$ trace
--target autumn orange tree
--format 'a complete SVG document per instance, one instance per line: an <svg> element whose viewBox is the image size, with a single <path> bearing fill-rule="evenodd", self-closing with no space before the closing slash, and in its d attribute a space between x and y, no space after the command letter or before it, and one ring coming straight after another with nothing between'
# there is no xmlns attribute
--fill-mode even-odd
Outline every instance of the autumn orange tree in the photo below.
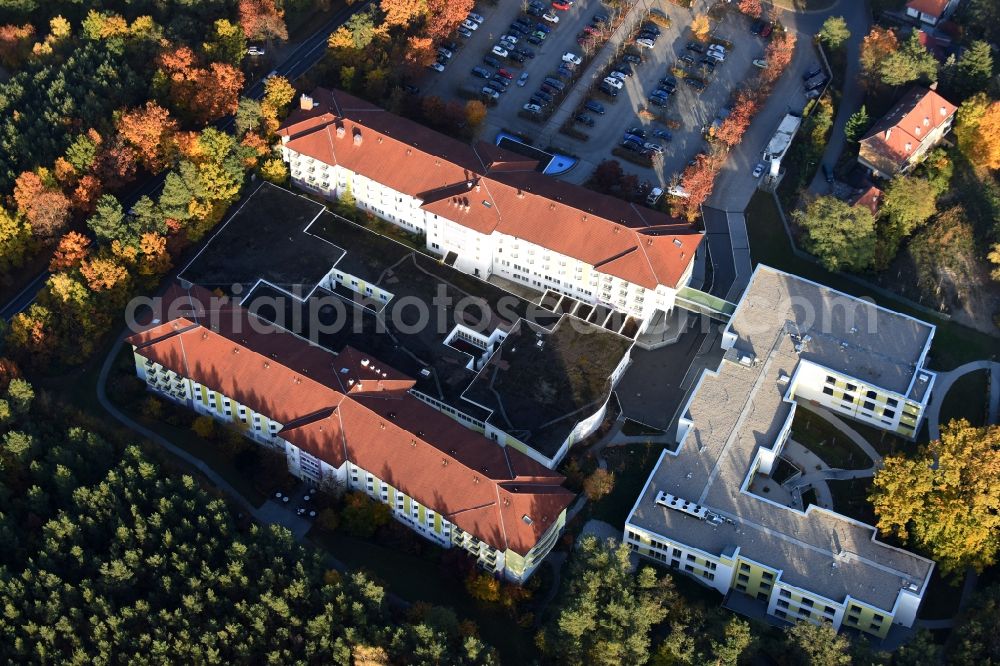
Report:
<svg viewBox="0 0 1000 666"><path fill-rule="evenodd" d="M729 116L725 119L715 133L715 138L730 147L737 145L750 124L759 107L756 96L752 91L744 90L738 94Z"/></svg>
<svg viewBox="0 0 1000 666"><path fill-rule="evenodd" d="M379 4L381 9L384 14L384 21L389 26L407 26L427 12L427 4L425 0L380 0Z"/></svg>
<svg viewBox="0 0 1000 666"><path fill-rule="evenodd" d="M881 63L891 54L899 50L899 43L895 31L877 26L873 26L869 33L862 40L860 56L860 64L864 74L863 81L870 86L879 80L878 74Z"/></svg>
<svg viewBox="0 0 1000 666"><path fill-rule="evenodd" d="M707 15L703 14L698 14L693 19L690 26L693 36L700 41L707 41L711 29L711 24Z"/></svg>
<svg viewBox="0 0 1000 666"><path fill-rule="evenodd" d="M19 26L11 24L0 26L0 63L11 69L17 68L31 52L32 39L35 33L35 28L30 23Z"/></svg>
<svg viewBox="0 0 1000 666"><path fill-rule="evenodd" d="M69 270L78 267L81 261L87 257L91 243L88 237L76 231L70 231L61 238L56 250L53 255L49 265L49 271L54 272Z"/></svg>
<svg viewBox="0 0 1000 666"><path fill-rule="evenodd" d="M979 93L964 101L958 110L955 132L959 147L963 154L977 167L992 169L1000 169L1000 102L990 100L985 93Z"/></svg>
<svg viewBox="0 0 1000 666"><path fill-rule="evenodd" d="M137 152L139 158L146 169L153 173L158 173L169 165L174 152L173 137L178 128L177 121L170 117L170 112L150 100L144 107L133 109L122 114L117 124L117 131Z"/></svg>
<svg viewBox="0 0 1000 666"><path fill-rule="evenodd" d="M762 15L763 9L760 0L740 0L739 5L740 11L745 14L754 18L758 18Z"/></svg>
<svg viewBox="0 0 1000 666"><path fill-rule="evenodd" d="M700 214L701 205L705 202L710 195L714 187L714 181L721 164L721 157L704 153L697 156L694 164L688 166L683 173L679 184L687 194L681 205L684 214L689 221L694 221Z"/></svg>
<svg viewBox="0 0 1000 666"><path fill-rule="evenodd" d="M247 38L267 40L276 39L287 40L288 36L283 10L279 9L276 0L240 0L238 5L239 13L239 21Z"/></svg>
<svg viewBox="0 0 1000 666"><path fill-rule="evenodd" d="M761 72L761 81L763 86L769 86L779 79L791 61L793 56L796 42L796 34L783 30L776 30L773 35L765 51L766 68Z"/></svg>
<svg viewBox="0 0 1000 666"><path fill-rule="evenodd" d="M43 169L38 172L24 172L15 180L14 199L17 205L17 209L29 222L36 237L47 239L58 235L66 225L70 217L70 201L56 185L47 171Z"/></svg>
<svg viewBox="0 0 1000 666"><path fill-rule="evenodd" d="M244 80L243 72L228 63L213 62L206 67L200 67L195 53L188 46L164 51L158 59L161 69L169 80L169 98L174 109L182 113L195 122L202 124L236 112Z"/></svg>

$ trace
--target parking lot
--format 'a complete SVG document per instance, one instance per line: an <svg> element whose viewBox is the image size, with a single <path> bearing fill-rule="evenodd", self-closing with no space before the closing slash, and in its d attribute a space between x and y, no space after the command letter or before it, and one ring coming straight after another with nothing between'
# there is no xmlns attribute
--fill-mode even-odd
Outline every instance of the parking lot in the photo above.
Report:
<svg viewBox="0 0 1000 666"><path fill-rule="evenodd" d="M634 173L643 181L662 186L681 173L691 159L706 146L704 131L730 102L734 92L757 73L753 60L763 57L766 41L750 31L751 20L732 8L713 21L710 41L726 42L725 60L708 73L700 62L708 54L689 51L684 47L693 40L689 27L695 12L661 0L634 6L624 18L623 24L603 48L598 48L589 62L576 39L597 13L616 19L611 9L597 0L579 0L566 11L545 8L560 17L559 24L548 23L540 17L530 17L552 29L541 46L530 45L520 38L517 48L528 47L535 55L522 64L498 58L516 81L521 72L529 73L524 88L512 82L490 111L480 137L491 141L501 129L527 136L537 147L552 147L580 158L580 164L564 178L582 184L604 159L617 159L627 173ZM486 19L470 39L457 38L462 44L442 73L428 72L423 85L426 93L448 98L461 98L463 89L475 92L487 82L470 74L474 67L485 66L483 60L518 15L524 15L520 5L475 8ZM585 57L583 65L546 111L553 114L539 123L526 117L522 110L544 79L556 72L567 50ZM625 130L634 127L645 128L648 140L662 144L664 151L651 168L612 155L612 150L622 142ZM624 53L638 54L642 59L614 99L590 88L599 85L611 66L621 62ZM702 92L684 84L683 76L675 76L678 85L663 107L652 106L648 99L662 78L673 75L671 68L681 66L686 74L703 77L707 85ZM657 25L660 32L652 49L634 46L635 32L646 22L648 9L660 12L671 21L669 27ZM586 142L559 132L561 125L574 118L587 100L595 100L605 108L605 114L583 111L595 124L572 123L573 128L590 136ZM768 126L764 133L769 135L784 109L801 109L801 102L791 99L779 109L763 111L754 123ZM812 63L811 48L800 40L798 51L810 51L792 65L799 67L803 58ZM669 130L672 140L652 136L654 130ZM691 56L693 65L678 62L685 55Z"/></svg>

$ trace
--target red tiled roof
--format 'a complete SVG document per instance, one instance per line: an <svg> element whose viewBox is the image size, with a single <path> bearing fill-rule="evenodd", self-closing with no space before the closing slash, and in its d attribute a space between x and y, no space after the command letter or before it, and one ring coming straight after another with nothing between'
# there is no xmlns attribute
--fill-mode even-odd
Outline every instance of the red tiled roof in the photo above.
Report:
<svg viewBox="0 0 1000 666"><path fill-rule="evenodd" d="M289 148L328 164L336 164L396 190L421 199L426 210L485 234L503 233L600 267L600 271L652 289L659 284L676 288L703 237L689 225L669 216L548 177L534 170L535 162L488 144L467 145L339 91L319 89L312 94L316 105L310 110L296 109L279 131ZM624 261L614 260L625 253L634 255Z"/></svg>
<svg viewBox="0 0 1000 666"><path fill-rule="evenodd" d="M925 139L939 126L947 121L958 108L934 91L918 87L910 90L893 109L879 120L861 141L860 156L890 176L903 167Z"/></svg>
<svg viewBox="0 0 1000 666"><path fill-rule="evenodd" d="M949 0L909 0L906 5L907 9L912 9L931 16L940 17L945 10L949 3Z"/></svg>
<svg viewBox="0 0 1000 666"><path fill-rule="evenodd" d="M305 451L339 468L346 459L374 474L492 546L526 554L573 499L573 493L560 486L564 478L511 448L504 448L465 427L406 392L414 382L390 367L368 358L348 347L336 356L281 329L255 320L256 331L243 337L248 327L220 325L218 332L184 317L148 328L128 338L141 355L215 390L282 424L281 436ZM250 315L236 308L235 322Z"/></svg>
<svg viewBox="0 0 1000 666"><path fill-rule="evenodd" d="M863 206L869 209L873 216L877 214L883 192L873 185L864 190L852 201L852 206Z"/></svg>

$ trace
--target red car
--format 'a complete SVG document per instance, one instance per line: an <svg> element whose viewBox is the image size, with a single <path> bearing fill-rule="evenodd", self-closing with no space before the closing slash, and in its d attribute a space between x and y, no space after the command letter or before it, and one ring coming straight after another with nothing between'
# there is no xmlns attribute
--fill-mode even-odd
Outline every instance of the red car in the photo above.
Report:
<svg viewBox="0 0 1000 666"><path fill-rule="evenodd" d="M764 27L759 34L761 38L766 38L772 33L773 29L773 25L767 23Z"/></svg>
<svg viewBox="0 0 1000 666"><path fill-rule="evenodd" d="M561 10L566 11L564 10L569 10L570 6L568 3L560 1L561 0L557 0L553 2L552 1L551 5L554 9Z"/></svg>
<svg viewBox="0 0 1000 666"><path fill-rule="evenodd" d="M507 79L512 79L514 78L512 73L507 70L503 68L497 70L497 74Z"/></svg>

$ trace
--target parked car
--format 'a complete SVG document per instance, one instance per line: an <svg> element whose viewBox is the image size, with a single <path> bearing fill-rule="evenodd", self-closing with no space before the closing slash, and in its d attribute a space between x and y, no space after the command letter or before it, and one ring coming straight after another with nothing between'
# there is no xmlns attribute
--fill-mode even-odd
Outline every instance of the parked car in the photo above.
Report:
<svg viewBox="0 0 1000 666"><path fill-rule="evenodd" d="M658 26L653 23L646 23L641 26L641 30L643 31L652 33L657 36L661 35L661 30Z"/></svg>
<svg viewBox="0 0 1000 666"><path fill-rule="evenodd" d="M508 70L504 68L499 68L497 72L498 75L511 80L514 78L514 75Z"/></svg>
<svg viewBox="0 0 1000 666"><path fill-rule="evenodd" d="M658 187L653 187L649 193L646 198L646 204L649 206L654 206L659 200L663 194L663 190Z"/></svg>
<svg viewBox="0 0 1000 666"><path fill-rule="evenodd" d="M506 86L499 83L491 80L491 81L487 82L486 86L494 90L498 93L502 93L506 92Z"/></svg>
<svg viewBox="0 0 1000 666"><path fill-rule="evenodd" d="M661 129L657 129L652 132L653 136L662 139L666 141L672 141L672 134L669 130Z"/></svg>
<svg viewBox="0 0 1000 666"><path fill-rule="evenodd" d="M712 58L706 56L700 60L700 64L710 73L714 73L715 68L718 62Z"/></svg>
<svg viewBox="0 0 1000 666"><path fill-rule="evenodd" d="M547 36L548 33L545 32L540 30L536 30L536 31L532 33L532 35L540 40L545 40Z"/></svg>
<svg viewBox="0 0 1000 666"><path fill-rule="evenodd" d="M752 175L755 178L759 178L762 174L766 166L762 163L758 163L753 170Z"/></svg>
<svg viewBox="0 0 1000 666"><path fill-rule="evenodd" d="M655 44L658 36L654 33L647 31L641 31L638 36L643 39L647 39Z"/></svg>
<svg viewBox="0 0 1000 666"><path fill-rule="evenodd" d="M508 57L509 59L518 63L522 63L527 59L523 55L512 49L509 53Z"/></svg>
<svg viewBox="0 0 1000 666"><path fill-rule="evenodd" d="M589 100L584 104L584 108L600 115L605 115L605 107L597 101Z"/></svg>
<svg viewBox="0 0 1000 666"><path fill-rule="evenodd" d="M435 62L428 65L428 68L440 73L445 71L445 66L439 62Z"/></svg>
<svg viewBox="0 0 1000 666"><path fill-rule="evenodd" d="M502 66L500 61L490 55L484 55L483 62L488 65L495 68L499 68Z"/></svg>
<svg viewBox="0 0 1000 666"><path fill-rule="evenodd" d="M763 29L767 24L763 19L757 19L752 23L750 28L750 32L755 35L759 35Z"/></svg>
<svg viewBox="0 0 1000 666"><path fill-rule="evenodd" d="M473 33L469 30L463 27L460 27L455 30L459 35L466 39L471 38Z"/></svg>
<svg viewBox="0 0 1000 666"><path fill-rule="evenodd" d="M612 69L612 72L616 72L623 75L624 77L628 77L632 76L633 72L632 66L625 62L616 64Z"/></svg>
<svg viewBox="0 0 1000 666"><path fill-rule="evenodd" d="M530 6L526 11L529 15L537 17L541 17L545 12L545 8L539 8L534 6Z"/></svg>
<svg viewBox="0 0 1000 666"><path fill-rule="evenodd" d="M527 36L526 41L529 43L536 46L540 46L542 44L543 40L533 33L532 35Z"/></svg>
<svg viewBox="0 0 1000 666"><path fill-rule="evenodd" d="M599 90L613 98L616 98L618 94L618 90L615 88L607 84L602 82L599 86Z"/></svg>
<svg viewBox="0 0 1000 666"><path fill-rule="evenodd" d="M527 57L525 58L534 59L535 55L534 51L528 48L522 46L514 51L522 56Z"/></svg>
<svg viewBox="0 0 1000 666"><path fill-rule="evenodd" d="M670 94L669 92L661 88L657 88L652 92L650 93L650 97L656 97L661 98L665 100L669 98Z"/></svg>
<svg viewBox="0 0 1000 666"><path fill-rule="evenodd" d="M563 54L562 59L563 62L570 62L576 65L580 65L582 61L580 57L571 52L567 52Z"/></svg>
<svg viewBox="0 0 1000 666"><path fill-rule="evenodd" d="M544 78L545 83L561 91L565 88L565 84L558 80L551 77Z"/></svg>
<svg viewBox="0 0 1000 666"><path fill-rule="evenodd" d="M547 21L551 23L555 24L559 22L559 17L555 13L550 11L543 14L542 18Z"/></svg>
<svg viewBox="0 0 1000 666"><path fill-rule="evenodd" d="M677 85L677 81L675 77L671 76L667 76L659 81L659 85L666 90L671 93L673 93Z"/></svg>
<svg viewBox="0 0 1000 666"><path fill-rule="evenodd" d="M536 31L540 31L548 35L551 31L551 28L545 24L540 22L536 24L535 29Z"/></svg>
<svg viewBox="0 0 1000 666"><path fill-rule="evenodd" d="M490 99L495 100L499 99L499 93L495 90L489 87L483 87L481 93L486 97Z"/></svg>
<svg viewBox="0 0 1000 666"><path fill-rule="evenodd" d="M529 77L528 71L523 71L518 78L517 82L517 86L524 87Z"/></svg>
<svg viewBox="0 0 1000 666"><path fill-rule="evenodd" d="M472 74L477 77L485 79L489 79L492 75L490 71L483 67L475 66L472 70Z"/></svg>
<svg viewBox="0 0 1000 666"><path fill-rule="evenodd" d="M832 184L834 181L834 177L831 169L825 162L822 166L822 170L825 178L828 183Z"/></svg>
<svg viewBox="0 0 1000 666"><path fill-rule="evenodd" d="M553 98L551 94L545 92L540 90L541 91L536 92L536 96L549 103L553 101Z"/></svg>
<svg viewBox="0 0 1000 666"><path fill-rule="evenodd" d="M646 48L654 48L654 42L649 39L645 38L637 39L635 43L639 46Z"/></svg>
<svg viewBox="0 0 1000 666"><path fill-rule="evenodd" d="M700 44L696 42L690 42L685 46L686 50L694 52L702 55L705 51L704 47Z"/></svg>
<svg viewBox="0 0 1000 666"><path fill-rule="evenodd" d="M572 78L573 72L567 68L561 66L557 71L557 76L564 81Z"/></svg>
<svg viewBox="0 0 1000 666"><path fill-rule="evenodd" d="M664 147L658 143L652 142L645 142L643 146L645 150L650 151L654 153L661 154L664 152Z"/></svg>
<svg viewBox="0 0 1000 666"><path fill-rule="evenodd" d="M767 63L765 59L754 59L752 62L753 65L757 67L762 69L767 67Z"/></svg>
<svg viewBox="0 0 1000 666"><path fill-rule="evenodd" d="M668 98L652 95L651 94L648 98L649 103L655 106L662 107L667 106Z"/></svg>
<svg viewBox="0 0 1000 666"><path fill-rule="evenodd" d="M720 51L709 51L706 56L715 60L721 63L725 61L726 56L724 52Z"/></svg>
<svg viewBox="0 0 1000 666"><path fill-rule="evenodd" d="M551 95L555 95L558 91L553 87L543 83L540 87L540 90L546 93Z"/></svg>
<svg viewBox="0 0 1000 666"><path fill-rule="evenodd" d="M252 46L247 47L247 54L251 56L261 56L265 55L265 48L258 46Z"/></svg>
<svg viewBox="0 0 1000 666"><path fill-rule="evenodd" d="M827 83L828 79L825 75L822 75L805 84L806 90L819 90Z"/></svg>
<svg viewBox="0 0 1000 666"><path fill-rule="evenodd" d="M498 75L494 75L490 80L499 84L505 89L510 85L510 81L503 77Z"/></svg>
<svg viewBox="0 0 1000 666"><path fill-rule="evenodd" d="M642 63L641 58L637 55L629 53L623 54L623 60L629 63L637 65Z"/></svg>
<svg viewBox="0 0 1000 666"><path fill-rule="evenodd" d="M446 59L450 59L453 55L451 51L440 46L437 50L438 56L442 56Z"/></svg>
<svg viewBox="0 0 1000 666"><path fill-rule="evenodd" d="M807 100L811 100L819 97L821 90L815 89L806 91L805 96Z"/></svg>
<svg viewBox="0 0 1000 666"><path fill-rule="evenodd" d="M575 121L585 125L589 127L594 127L595 123L594 119L584 114L579 114L575 117Z"/></svg>
<svg viewBox="0 0 1000 666"><path fill-rule="evenodd" d="M609 18L608 16L602 13L598 13L593 16L592 22L602 24L608 22Z"/></svg>
<svg viewBox="0 0 1000 666"><path fill-rule="evenodd" d="M542 109L539 105L528 103L523 105L523 110L533 113L540 113Z"/></svg>
<svg viewBox="0 0 1000 666"><path fill-rule="evenodd" d="M471 20L479 24L484 23L484 17L476 13L468 13L467 19Z"/></svg>
<svg viewBox="0 0 1000 666"><path fill-rule="evenodd" d="M632 140L626 140L621 143L621 146L626 149L635 152L642 152L642 144L636 141Z"/></svg>
<svg viewBox="0 0 1000 666"><path fill-rule="evenodd" d="M525 36L528 32L528 30L520 24L516 23L512 23L508 28L508 33L520 37L518 38Z"/></svg>
<svg viewBox="0 0 1000 666"><path fill-rule="evenodd" d="M506 57L510 54L508 50L499 45L495 45L492 49L492 53L498 56L502 57Z"/></svg>
<svg viewBox="0 0 1000 666"><path fill-rule="evenodd" d="M570 4L562 0L556 0L551 3L552 8L559 10L565 11L570 9Z"/></svg>
<svg viewBox="0 0 1000 666"><path fill-rule="evenodd" d="M618 90L622 89L623 85L623 80L610 76L603 78L603 83L612 87Z"/></svg>
<svg viewBox="0 0 1000 666"><path fill-rule="evenodd" d="M478 29L479 25L477 22L467 19L461 23L461 27L463 27L469 30L474 31Z"/></svg>
<svg viewBox="0 0 1000 666"><path fill-rule="evenodd" d="M685 54L678 58L679 62L692 66L695 64L695 60L691 55Z"/></svg>
<svg viewBox="0 0 1000 666"><path fill-rule="evenodd" d="M419 94L420 88L411 84L403 84L403 88L406 93L413 95Z"/></svg>
<svg viewBox="0 0 1000 666"><path fill-rule="evenodd" d="M822 73L823 71L822 67L819 64L815 65L802 76L802 81L807 81L812 78Z"/></svg>
<svg viewBox="0 0 1000 666"><path fill-rule="evenodd" d="M506 34L500 37L500 42L506 42L515 46L518 42L518 38L516 36Z"/></svg>
<svg viewBox="0 0 1000 666"><path fill-rule="evenodd" d="M705 82L699 78L693 77L685 77L684 82L691 87L695 89L695 91L700 92L704 90L706 86Z"/></svg>
<svg viewBox="0 0 1000 666"><path fill-rule="evenodd" d="M759 34L763 38L768 38L773 31L773 25L767 23L763 28Z"/></svg>
<svg viewBox="0 0 1000 666"><path fill-rule="evenodd" d="M609 77L615 78L623 82L625 81L626 77L625 75L620 72L616 71L612 71L609 73Z"/></svg>
<svg viewBox="0 0 1000 666"><path fill-rule="evenodd" d="M533 104L541 108L545 108L549 104L537 96L533 95L529 100L529 103Z"/></svg>

